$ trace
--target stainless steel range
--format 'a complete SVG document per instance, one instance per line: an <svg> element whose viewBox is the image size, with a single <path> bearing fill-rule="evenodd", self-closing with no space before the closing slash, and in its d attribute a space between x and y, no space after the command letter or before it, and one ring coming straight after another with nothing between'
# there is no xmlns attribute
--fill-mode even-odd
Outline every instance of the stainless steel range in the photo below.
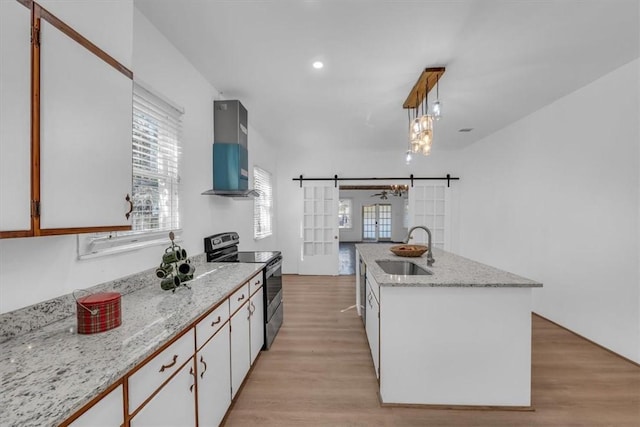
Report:
<svg viewBox="0 0 640 427"><path fill-rule="evenodd" d="M227 232L213 235L204 238L204 248L208 262L231 262L254 263L265 263L263 271L265 287L264 297L265 329L264 350L269 350L283 322L282 285L282 274L281 270L282 260L281 252L277 251L238 251L239 235L234 232Z"/></svg>

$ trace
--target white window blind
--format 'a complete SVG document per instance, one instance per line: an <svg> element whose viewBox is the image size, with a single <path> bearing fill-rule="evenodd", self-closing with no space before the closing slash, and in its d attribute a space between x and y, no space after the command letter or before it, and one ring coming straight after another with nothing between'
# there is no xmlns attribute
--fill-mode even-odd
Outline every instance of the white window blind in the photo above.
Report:
<svg viewBox="0 0 640 427"><path fill-rule="evenodd" d="M132 214L132 231L88 234L78 235L78 255L80 259L137 249L151 245L168 244L168 231L176 231L180 241L179 187L180 179L179 170L181 149L180 147L182 110L138 82L134 82L132 125L132 155L133 171L132 194L133 209Z"/></svg>
<svg viewBox="0 0 640 427"><path fill-rule="evenodd" d="M179 200L179 176L181 125L182 112L170 103L135 82L134 86L133 103L133 196L132 228L133 232L166 231L180 229Z"/></svg>
<svg viewBox="0 0 640 427"><path fill-rule="evenodd" d="M254 189L258 191L260 197L254 198L254 238L259 239L272 235L272 209L273 203L271 174L263 169L254 166Z"/></svg>

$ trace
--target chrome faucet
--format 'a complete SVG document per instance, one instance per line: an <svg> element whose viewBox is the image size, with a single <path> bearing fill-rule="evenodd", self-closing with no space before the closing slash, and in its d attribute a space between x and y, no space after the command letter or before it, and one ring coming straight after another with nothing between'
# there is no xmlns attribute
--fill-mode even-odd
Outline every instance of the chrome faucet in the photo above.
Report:
<svg viewBox="0 0 640 427"><path fill-rule="evenodd" d="M432 254L432 235L430 230L425 226L413 226L409 231L404 243L408 243L411 238L412 232L416 229L422 229L426 231L428 236L427 264L428 266L432 266L435 261Z"/></svg>

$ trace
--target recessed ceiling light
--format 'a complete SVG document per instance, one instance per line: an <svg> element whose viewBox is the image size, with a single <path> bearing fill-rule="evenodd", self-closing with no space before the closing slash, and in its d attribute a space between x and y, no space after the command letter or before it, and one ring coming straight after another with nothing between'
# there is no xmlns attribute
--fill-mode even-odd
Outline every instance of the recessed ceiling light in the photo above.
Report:
<svg viewBox="0 0 640 427"><path fill-rule="evenodd" d="M315 69L319 69L323 68L324 65L323 62L319 61L315 61L312 65Z"/></svg>
<svg viewBox="0 0 640 427"><path fill-rule="evenodd" d="M470 132L474 129L472 128L463 128L458 130L460 131L458 132Z"/></svg>

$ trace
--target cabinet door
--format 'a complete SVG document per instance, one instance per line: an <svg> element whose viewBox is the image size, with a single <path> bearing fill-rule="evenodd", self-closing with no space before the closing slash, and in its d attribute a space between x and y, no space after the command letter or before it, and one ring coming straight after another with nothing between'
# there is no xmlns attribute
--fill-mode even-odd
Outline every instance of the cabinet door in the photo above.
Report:
<svg viewBox="0 0 640 427"><path fill-rule="evenodd" d="M245 377L250 367L250 317L249 304L245 302L231 319L231 370L232 392L232 398L235 396Z"/></svg>
<svg viewBox="0 0 640 427"><path fill-rule="evenodd" d="M262 286L250 299L251 316L250 321L250 327L251 345L250 349L251 353L251 363L252 365L264 344L264 330L265 326L264 305L264 289Z"/></svg>
<svg viewBox="0 0 640 427"><path fill-rule="evenodd" d="M70 424L67 426L74 427L116 427L121 426L124 422L123 387L120 385L104 397Z"/></svg>
<svg viewBox="0 0 640 427"><path fill-rule="evenodd" d="M366 311L366 331L372 357L376 374L379 378L379 307L374 294L370 286L368 286L365 304L367 304Z"/></svg>
<svg viewBox="0 0 640 427"><path fill-rule="evenodd" d="M129 206L124 197L132 191L132 80L43 19L41 24L40 75L40 123L41 229L48 229L128 226L130 222L125 216Z"/></svg>
<svg viewBox="0 0 640 427"><path fill-rule="evenodd" d="M31 196L31 126L30 122L31 112L31 47L31 10L14 0L12 1L0 1L0 186L0 231L31 230L30 200Z"/></svg>
<svg viewBox="0 0 640 427"><path fill-rule="evenodd" d="M193 360L193 356L190 360L149 402L131 419L130 426L135 427L157 427L196 426L195 385L196 380Z"/></svg>
<svg viewBox="0 0 640 427"><path fill-rule="evenodd" d="M217 332L213 338L197 353L196 358L198 366L198 426L203 427L214 427L220 424L231 402L230 344L229 339L229 328L228 323Z"/></svg>

